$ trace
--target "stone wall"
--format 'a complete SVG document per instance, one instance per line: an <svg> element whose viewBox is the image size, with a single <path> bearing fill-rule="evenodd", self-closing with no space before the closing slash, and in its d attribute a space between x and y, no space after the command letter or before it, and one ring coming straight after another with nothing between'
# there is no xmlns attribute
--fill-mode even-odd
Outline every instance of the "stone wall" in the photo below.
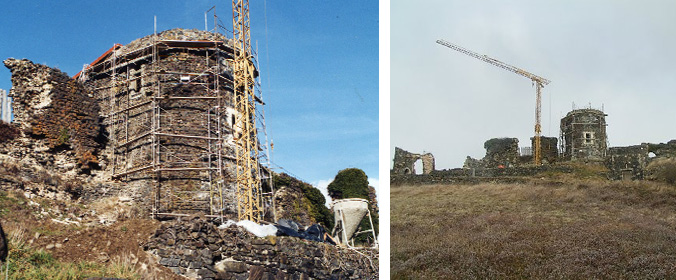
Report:
<svg viewBox="0 0 676 280"><path fill-rule="evenodd" d="M608 152L608 157L606 163L611 172L609 176L613 179L634 180L644 178L644 171L649 162L648 153L649 155L648 146L643 144L641 145L623 147L611 147Z"/></svg>
<svg viewBox="0 0 676 280"><path fill-rule="evenodd" d="M419 154L411 153L395 146L394 164L392 171L395 174L415 174L415 164L418 160L422 160L423 168L423 174L428 174L434 170L435 170L435 164L434 157L431 153Z"/></svg>
<svg viewBox="0 0 676 280"><path fill-rule="evenodd" d="M34 63L26 59L20 60L10 58L4 61L5 66L12 72L12 80L13 86L10 92L13 102L14 120L25 134L49 149L54 150L60 147L72 148L75 152L77 161L80 168L85 170L98 165L98 153L101 143L98 113L99 107L88 90L61 71L44 65Z"/></svg>
<svg viewBox="0 0 676 280"><path fill-rule="evenodd" d="M646 170L651 162L657 159L676 158L676 140L672 140L666 143L653 144L649 143L643 143L640 145L621 147L611 147L608 152L608 156L606 160L606 166L611 170L610 178L618 180L622 179L627 180L641 180L647 177Z"/></svg>
<svg viewBox="0 0 676 280"><path fill-rule="evenodd" d="M517 164L519 161L519 153L518 138L494 138L488 140L484 143L484 147L486 150L486 154L482 161L486 167L494 168L500 165L507 167Z"/></svg>
<svg viewBox="0 0 676 280"><path fill-rule="evenodd" d="M437 170L429 174L421 175L392 175L390 178L390 185L414 185L437 184L472 183L495 182L526 182L535 175L551 172L569 173L573 172L573 168L568 166L547 165L535 166L532 165L528 166L516 166L509 168L460 168L441 170Z"/></svg>
<svg viewBox="0 0 676 280"><path fill-rule="evenodd" d="M435 161L434 156L430 153L426 153L422 155L421 154L421 158L423 167L423 174L428 174L435 170Z"/></svg>
<svg viewBox="0 0 676 280"><path fill-rule="evenodd" d="M260 238L237 226L219 229L213 224L198 216L177 221L163 223L143 248L158 257L159 263L179 274L198 279L378 279L378 263L377 250L366 250L361 253L351 250L323 243L304 240L293 237L282 237L272 236Z"/></svg>
<svg viewBox="0 0 676 280"><path fill-rule="evenodd" d="M547 137L541 136L541 148L542 164L555 163L558 159L558 137ZM535 141L535 137L531 137L531 145L534 151Z"/></svg>

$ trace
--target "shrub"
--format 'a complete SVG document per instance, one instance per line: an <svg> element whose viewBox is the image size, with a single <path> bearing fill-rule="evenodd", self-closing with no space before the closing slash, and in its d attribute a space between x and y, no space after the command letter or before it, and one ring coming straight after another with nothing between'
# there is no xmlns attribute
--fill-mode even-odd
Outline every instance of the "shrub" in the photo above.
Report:
<svg viewBox="0 0 676 280"><path fill-rule="evenodd" d="M334 218L330 210L325 205L326 200L319 190L309 184L299 180L285 173L274 174L273 179L275 186L287 186L291 188L300 189L304 196L303 201L307 202L310 205L308 214L317 222L325 226L326 228L331 229L334 224ZM297 205L298 209L305 209L305 207L301 207Z"/></svg>
<svg viewBox="0 0 676 280"><path fill-rule="evenodd" d="M648 178L652 180L664 182L674 185L676 184L676 159L672 158L660 158L652 161L648 166L646 170L648 174Z"/></svg>

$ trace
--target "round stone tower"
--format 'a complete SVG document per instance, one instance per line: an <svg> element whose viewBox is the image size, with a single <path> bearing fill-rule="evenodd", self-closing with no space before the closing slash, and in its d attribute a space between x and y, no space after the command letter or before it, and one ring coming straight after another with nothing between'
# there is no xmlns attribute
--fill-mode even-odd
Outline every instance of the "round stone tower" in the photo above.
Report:
<svg viewBox="0 0 676 280"><path fill-rule="evenodd" d="M606 155L607 149L607 140L605 115L607 116L602 110L591 109L576 109L568 113L561 121L560 132L561 130L560 141L560 147L562 154L563 160L580 161L603 161Z"/></svg>

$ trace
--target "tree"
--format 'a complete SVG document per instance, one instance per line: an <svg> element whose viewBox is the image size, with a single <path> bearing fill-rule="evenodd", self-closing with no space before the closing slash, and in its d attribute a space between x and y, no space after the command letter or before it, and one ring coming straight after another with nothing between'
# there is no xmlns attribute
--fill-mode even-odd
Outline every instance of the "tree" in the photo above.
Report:
<svg viewBox="0 0 676 280"><path fill-rule="evenodd" d="M329 195L332 199L357 198L369 199L368 178L363 170L356 168L348 168L338 172L334 179L328 186Z"/></svg>

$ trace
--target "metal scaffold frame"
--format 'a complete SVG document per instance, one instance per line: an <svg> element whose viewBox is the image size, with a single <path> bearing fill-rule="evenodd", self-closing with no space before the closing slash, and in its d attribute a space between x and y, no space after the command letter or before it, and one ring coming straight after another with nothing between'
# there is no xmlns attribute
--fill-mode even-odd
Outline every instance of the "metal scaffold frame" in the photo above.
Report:
<svg viewBox="0 0 676 280"><path fill-rule="evenodd" d="M261 180L271 180L270 161L267 155L271 150L266 133L264 147L259 143L256 124L258 120L265 130L264 112L257 112L255 102L263 105L260 81L256 79L258 66L254 66L255 56L250 43L248 1L233 0L233 40L228 40L213 7L205 13L205 30L207 12L214 11L214 29L210 31L220 39L206 40L171 40L154 33L140 46L131 48L116 44L74 77L83 83L94 77L92 89L105 110L104 123L107 127L108 157L112 178L131 182L139 180L152 182L152 216L172 215L179 216L198 211L213 217L223 218L226 208L236 204L237 219L258 221L264 216ZM198 185L183 188L178 180L194 180ZM181 66L180 55L189 56L190 63ZM259 162L267 162L268 170L262 167ZM205 57L202 63L194 59L201 56ZM234 187L234 194L225 194L224 189L232 191ZM267 194L272 199L273 191Z"/></svg>
<svg viewBox="0 0 676 280"><path fill-rule="evenodd" d="M109 127L109 142L112 149L110 157L113 172L112 177L120 179L133 180L133 176L151 176L155 183L152 211L154 215L173 214L188 210L202 210L211 215L222 216L225 206L223 191L226 183L234 181L227 176L226 168L233 168L235 157L225 154L223 144L227 141L226 137L232 133L228 126L226 107L233 107L231 90L232 80L222 74L222 66L220 62L228 58L233 49L222 41L182 41L162 40L154 33L151 45L122 54L114 49L109 59L96 66L99 73L108 74L110 84L95 89L95 91L106 91L110 104L106 123ZM170 124L177 121L167 112L172 103L189 100L198 101L209 109L203 111L204 126L202 134L172 133ZM205 53L205 69L201 72L191 72L171 71L163 66L162 56L171 51ZM183 155L172 153L162 143L175 138L186 139L203 142L205 162L185 159L193 155ZM194 178L203 175L207 188L200 187L189 190L179 190L170 188L164 184L168 177L178 174L191 173ZM181 84L201 86L202 90L191 96L172 96L171 91L177 79ZM137 94L130 89L130 83L141 83L141 81L152 81L150 97L145 99L137 98L138 102L131 96ZM145 132L130 133L130 118L134 114L137 119L140 114L148 116L148 121L144 125ZM142 165L131 159L130 151L132 146L137 149L147 144L148 159ZM141 75L134 75L139 64L147 64L150 70ZM199 192L207 195L206 201L190 199L198 196ZM208 205L208 209L198 205Z"/></svg>

